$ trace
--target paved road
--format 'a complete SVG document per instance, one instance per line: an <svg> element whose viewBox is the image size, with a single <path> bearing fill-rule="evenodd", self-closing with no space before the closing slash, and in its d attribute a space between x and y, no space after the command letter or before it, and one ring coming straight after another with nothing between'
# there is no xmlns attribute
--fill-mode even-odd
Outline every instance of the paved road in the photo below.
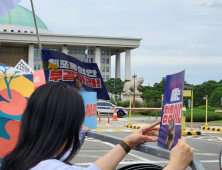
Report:
<svg viewBox="0 0 222 170"><path fill-rule="evenodd" d="M215 170L219 169L219 153L222 148L222 132L216 132L201 130L198 128L194 128L194 130L201 131L202 134L197 136L191 135L193 136L186 136L187 142L192 148L194 152L195 157L197 157L203 164L206 170ZM70 162L77 165L86 167L105 154L115 146L109 143L98 140L92 138L86 137L85 142L81 149L74 159ZM97 133L102 133L118 137L123 138L133 132L136 129L125 128L124 125L128 123L128 118L123 118L118 121L111 121L109 126L107 123L107 118L102 118L102 122L98 124L97 131L102 131ZM135 163L150 163L159 165L164 167L168 162L167 160L156 157L136 151L132 151L122 160L117 168L127 165ZM143 117L135 117L131 119L133 124L144 124L144 120L147 119ZM157 143L149 143L150 145L157 146ZM186 168L189 169L191 168Z"/></svg>

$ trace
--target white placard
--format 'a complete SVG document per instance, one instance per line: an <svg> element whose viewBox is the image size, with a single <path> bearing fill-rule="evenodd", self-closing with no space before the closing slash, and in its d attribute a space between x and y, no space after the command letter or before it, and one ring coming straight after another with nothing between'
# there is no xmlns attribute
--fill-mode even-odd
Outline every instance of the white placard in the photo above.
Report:
<svg viewBox="0 0 222 170"><path fill-rule="evenodd" d="M15 68L22 71L23 72L30 74L30 73L34 73L34 72L26 62L22 59L21 59L18 64L13 68Z"/></svg>

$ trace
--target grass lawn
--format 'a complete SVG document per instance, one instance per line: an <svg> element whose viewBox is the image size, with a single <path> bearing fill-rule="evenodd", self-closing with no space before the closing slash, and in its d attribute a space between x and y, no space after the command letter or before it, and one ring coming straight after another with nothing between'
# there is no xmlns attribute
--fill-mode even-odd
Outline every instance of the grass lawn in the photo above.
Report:
<svg viewBox="0 0 222 170"><path fill-rule="evenodd" d="M219 121L211 121L208 123L221 123L222 125L222 120L217 120Z"/></svg>

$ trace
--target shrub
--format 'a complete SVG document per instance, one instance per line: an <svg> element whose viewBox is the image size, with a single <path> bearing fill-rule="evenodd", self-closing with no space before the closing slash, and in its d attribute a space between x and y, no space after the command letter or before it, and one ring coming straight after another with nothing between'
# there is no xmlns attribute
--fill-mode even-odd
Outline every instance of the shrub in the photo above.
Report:
<svg viewBox="0 0 222 170"><path fill-rule="evenodd" d="M215 89L212 93L212 94L209 99L209 105L216 107L221 107L221 103L222 91L222 87L219 87Z"/></svg>
<svg viewBox="0 0 222 170"><path fill-rule="evenodd" d="M129 107L130 103L129 101L125 101L127 102L122 102L118 103L118 107L120 104L120 106L125 107ZM141 108L142 106L142 104L136 101L135 104L136 109L137 108ZM133 107L133 102L131 102L131 107Z"/></svg>
<svg viewBox="0 0 222 170"><path fill-rule="evenodd" d="M122 102L118 101L116 102L116 106L122 107Z"/></svg>
<svg viewBox="0 0 222 170"><path fill-rule="evenodd" d="M156 116L156 111L151 111L151 115L150 113L151 116ZM161 116L161 112L163 111L157 111L157 115L160 116Z"/></svg>
<svg viewBox="0 0 222 170"><path fill-rule="evenodd" d="M204 122L206 121L205 116L206 118L206 111L197 109L193 109L193 122ZM207 120L209 121L222 120L222 114L213 112L212 111L208 111L208 113ZM190 110L186 110L186 121L189 122L191 121L191 110L189 109Z"/></svg>
<svg viewBox="0 0 222 170"><path fill-rule="evenodd" d="M151 112L152 111L145 110L147 111L135 111L135 114L138 114L136 113L143 115L150 116Z"/></svg>
<svg viewBox="0 0 222 170"><path fill-rule="evenodd" d="M216 112L214 111L218 109L210 106L208 106L207 109L209 111ZM203 105L198 107L195 109L204 110L206 111L206 105Z"/></svg>

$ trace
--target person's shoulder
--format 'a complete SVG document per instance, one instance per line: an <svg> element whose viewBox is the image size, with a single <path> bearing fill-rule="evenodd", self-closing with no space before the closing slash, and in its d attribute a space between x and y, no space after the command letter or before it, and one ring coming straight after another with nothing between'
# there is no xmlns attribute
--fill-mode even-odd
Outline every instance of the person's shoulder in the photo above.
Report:
<svg viewBox="0 0 222 170"><path fill-rule="evenodd" d="M97 165L93 164L92 164L87 168L81 167L74 165L71 166L66 164L65 163L55 159L50 159L42 161L34 167L28 170L100 170L100 169Z"/></svg>
<svg viewBox="0 0 222 170"><path fill-rule="evenodd" d="M56 170L54 169L59 170L74 170L75 168L66 164L65 163L55 159L50 159L42 161L34 167L29 170Z"/></svg>

